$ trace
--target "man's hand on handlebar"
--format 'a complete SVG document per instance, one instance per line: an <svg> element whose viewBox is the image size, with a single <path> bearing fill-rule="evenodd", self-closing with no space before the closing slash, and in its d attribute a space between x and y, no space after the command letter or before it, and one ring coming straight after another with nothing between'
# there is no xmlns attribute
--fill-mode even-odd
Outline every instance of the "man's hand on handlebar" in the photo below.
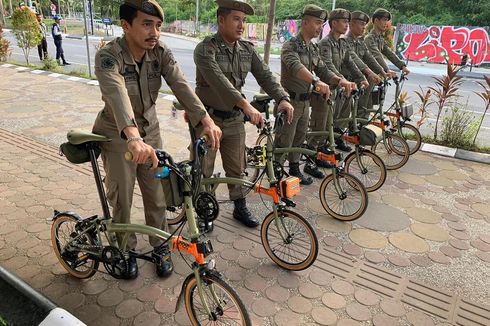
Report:
<svg viewBox="0 0 490 326"><path fill-rule="evenodd" d="M360 82L359 88L362 89L367 89L369 86L369 82L366 80L364 80Z"/></svg>
<svg viewBox="0 0 490 326"><path fill-rule="evenodd" d="M404 75L408 75L410 72L410 70L405 66L404 66L401 71L402 71L402 72Z"/></svg>
<svg viewBox="0 0 490 326"><path fill-rule="evenodd" d="M338 88L343 88L345 96L349 97L352 91L353 90L357 90L357 85L353 82L351 82L349 81L344 78L343 78L339 81L338 85Z"/></svg>
<svg viewBox="0 0 490 326"><path fill-rule="evenodd" d="M278 105L278 112L283 112L286 116L288 125L289 124L291 124L293 120L294 109L293 107L288 101L284 100L282 101L280 101Z"/></svg>
<svg viewBox="0 0 490 326"><path fill-rule="evenodd" d="M329 98L330 96L330 90L329 85L321 81L317 81L315 85L315 92L319 93L319 94L323 95L324 98Z"/></svg>
<svg viewBox="0 0 490 326"><path fill-rule="evenodd" d="M263 117L261 113L256 109L247 101L245 105L244 104L242 109L244 114L249 118L250 122L260 128L264 127L263 126Z"/></svg>
<svg viewBox="0 0 490 326"><path fill-rule="evenodd" d="M153 148L149 145L143 142L143 140L135 140L128 143L128 149L132 155L132 162L138 164L145 164L150 161L152 165L151 168L154 169L158 167L158 159Z"/></svg>
<svg viewBox="0 0 490 326"><path fill-rule="evenodd" d="M373 72L374 73L370 74L367 76L369 80L373 82L373 84L375 84L376 85L381 83L382 81L381 77ZM367 87L366 88L367 90Z"/></svg>
<svg viewBox="0 0 490 326"><path fill-rule="evenodd" d="M211 148L215 150L219 149L220 145L220 140L222 135L222 131L221 130L214 122L209 115L206 115L201 121L203 127L203 131L202 134L207 136L207 143Z"/></svg>

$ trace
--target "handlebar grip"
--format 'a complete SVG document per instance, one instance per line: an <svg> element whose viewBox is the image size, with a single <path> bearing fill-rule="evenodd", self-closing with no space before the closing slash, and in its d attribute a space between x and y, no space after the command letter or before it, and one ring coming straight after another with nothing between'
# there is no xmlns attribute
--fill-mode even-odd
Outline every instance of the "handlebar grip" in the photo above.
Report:
<svg viewBox="0 0 490 326"><path fill-rule="evenodd" d="M133 160L133 156L131 152L125 152L124 157L126 161L131 161Z"/></svg>

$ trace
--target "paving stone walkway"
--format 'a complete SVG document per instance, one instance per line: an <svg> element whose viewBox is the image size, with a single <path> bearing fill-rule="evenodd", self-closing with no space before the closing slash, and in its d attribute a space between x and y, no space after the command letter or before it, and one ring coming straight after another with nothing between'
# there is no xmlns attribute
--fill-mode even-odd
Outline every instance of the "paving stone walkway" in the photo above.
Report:
<svg viewBox="0 0 490 326"><path fill-rule="evenodd" d="M379 191L369 194L369 206L365 215L356 221L346 223L334 220L325 213L318 199L319 180L309 187L303 187L295 209L306 217L316 227L321 246L320 255L312 268L301 272L287 272L275 266L267 256L261 244L258 230L244 229L230 217L230 203L224 203L215 230L210 236L216 251L213 255L220 270L240 294L252 316L255 325L490 325L490 276L490 166L482 164L445 158L425 153L418 153L399 171L389 171L386 183ZM181 283L190 270L180 256L174 255L176 271L168 280L157 280L151 263L139 262L140 276L134 281L117 280L101 272L84 282L69 277L57 261L51 248L49 219L54 209L73 210L85 217L100 212L95 186L88 165L73 166L57 154L57 145L63 142L68 128L79 127L89 129L101 105L100 92L96 86L0 67L0 116L0 153L0 264L18 275L36 289L89 325L185 325L189 322L183 310L173 313ZM182 159L187 156L185 125L180 116L172 117L167 101L159 101L158 106L167 151ZM253 212L262 219L269 211L258 196L251 194L249 199ZM133 215L136 223L143 223L141 198L136 196ZM226 199L226 187L219 187L218 199ZM253 127L248 128L249 141L257 137ZM147 240L140 238L139 249L148 248Z"/></svg>

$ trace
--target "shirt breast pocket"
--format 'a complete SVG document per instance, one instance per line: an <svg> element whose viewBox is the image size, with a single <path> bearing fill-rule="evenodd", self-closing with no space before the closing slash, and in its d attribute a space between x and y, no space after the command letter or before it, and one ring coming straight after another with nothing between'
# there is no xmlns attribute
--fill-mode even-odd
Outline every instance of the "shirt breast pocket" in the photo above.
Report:
<svg viewBox="0 0 490 326"><path fill-rule="evenodd" d="M151 96L153 103L156 103L157 98L158 98L160 87L161 89L161 78L159 75L158 77L149 79L148 82L149 92Z"/></svg>
<svg viewBox="0 0 490 326"><path fill-rule="evenodd" d="M140 91L139 86L137 81L127 81L126 84L126 88L129 96L132 97L139 97Z"/></svg>

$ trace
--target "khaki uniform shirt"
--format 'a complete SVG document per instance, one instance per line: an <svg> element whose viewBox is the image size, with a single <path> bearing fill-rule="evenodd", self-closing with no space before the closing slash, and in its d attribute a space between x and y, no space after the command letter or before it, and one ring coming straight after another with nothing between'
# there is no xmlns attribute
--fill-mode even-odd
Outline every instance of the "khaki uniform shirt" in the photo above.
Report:
<svg viewBox="0 0 490 326"><path fill-rule="evenodd" d="M333 33L329 33L327 37L322 39L319 43L321 57L327 67L339 77L344 78L344 76L340 71L348 71L351 80L358 83L366 79L365 78L362 72L361 72L351 56L351 51L347 42L343 38L335 39Z"/></svg>
<svg viewBox="0 0 490 326"><path fill-rule="evenodd" d="M311 83L306 82L296 77L296 75L300 69L304 67L310 71L315 73L324 83L329 83L330 79L335 76L335 72L330 71L321 58L318 45L311 42L307 45L300 32L298 35L285 42L281 51L281 84L287 91L299 94L307 93L311 93Z"/></svg>
<svg viewBox="0 0 490 326"><path fill-rule="evenodd" d="M383 67L380 65L368 49L364 41L364 37L358 38L354 38L354 36L349 32L344 38L349 45L352 51L356 54L354 55L361 61L360 65L355 59L356 64L360 70L364 70L368 66L374 73L379 74L383 73L384 71ZM364 68L360 68L363 64Z"/></svg>
<svg viewBox="0 0 490 326"><path fill-rule="evenodd" d="M252 43L243 40L239 40L232 46L227 45L219 33L206 38L196 46L194 53L194 59L196 66L196 93L204 104L209 107L222 111L230 111L234 110L235 106L243 97L241 90L244 85L247 74L251 72L265 92L277 101L288 95L281 86L255 49Z"/></svg>
<svg viewBox="0 0 490 326"><path fill-rule="evenodd" d="M180 68L167 46L161 42L154 48L145 52L140 68L131 55L126 41L124 37L112 41L97 52L95 60L95 73L98 79L104 103L104 109L98 114L93 128L94 132L112 138L112 142L105 144L104 149L120 152L128 151L123 129L129 126L136 126L145 142L154 147L161 146L161 140L158 119L156 113L155 105L162 82L161 77L163 76L175 95L185 108L191 123L196 126L206 113L201 102L186 81Z"/></svg>
<svg viewBox="0 0 490 326"><path fill-rule="evenodd" d="M383 68L385 72L390 71L383 57L383 55L387 57L397 68L401 69L406 66L404 62L400 60L396 54L391 50L384 39L383 35L375 33L376 32L372 31L365 37L365 43L367 47L377 61Z"/></svg>

